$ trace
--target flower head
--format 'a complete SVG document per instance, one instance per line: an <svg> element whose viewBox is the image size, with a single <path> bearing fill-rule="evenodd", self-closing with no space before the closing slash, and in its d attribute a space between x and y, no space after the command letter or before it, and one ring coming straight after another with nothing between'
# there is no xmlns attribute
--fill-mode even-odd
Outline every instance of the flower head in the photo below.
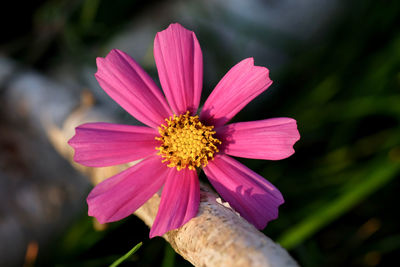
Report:
<svg viewBox="0 0 400 267"><path fill-rule="evenodd" d="M171 24L167 29L157 34L154 45L154 54L160 81L165 97L151 78L130 56L119 50L113 50L104 58L97 58L98 71L95 76L105 92L134 117L149 127L102 123L87 123L76 128L76 135L68 142L75 150L74 160L83 165L95 167L116 165L142 159L139 163L97 185L88 196L89 215L96 217L100 223L116 221L129 216L152 196L162 188L161 200L158 212L149 236L162 236L167 231L180 227L197 214L200 198L198 175L197 170L202 168L211 183L224 200L242 216L259 229L264 228L268 222L278 217L278 208L284 201L280 192L269 182L228 155L249 158L276 160L285 158L294 153L293 146L299 138L296 121L290 118L276 118L257 121L225 124L232 118L247 104L271 85L268 69L254 65L253 58L248 58L238 63L222 78L206 101L199 115L197 115L202 87L203 66L201 49L194 33L177 24Z"/></svg>
<svg viewBox="0 0 400 267"><path fill-rule="evenodd" d="M208 164L208 160L213 160L214 153L219 152L217 146L222 142L213 136L217 132L213 131L214 126L204 126L199 120L198 116L191 116L188 110L186 113L178 116L174 115L171 119L166 119L168 125L162 125L159 128L160 137L156 137L156 139L162 142L161 146L156 148L164 159L162 162L168 162L168 167L176 167L178 171L186 167L191 170L195 170L200 167L204 167Z"/></svg>

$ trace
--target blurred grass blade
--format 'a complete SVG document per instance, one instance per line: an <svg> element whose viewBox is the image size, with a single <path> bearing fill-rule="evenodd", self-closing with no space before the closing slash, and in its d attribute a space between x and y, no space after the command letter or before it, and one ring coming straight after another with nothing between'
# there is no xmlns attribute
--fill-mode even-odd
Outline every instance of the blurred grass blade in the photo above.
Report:
<svg viewBox="0 0 400 267"><path fill-rule="evenodd" d="M161 267L171 267L175 266L175 257L176 253L175 252L169 243L166 243L165 247L164 258Z"/></svg>
<svg viewBox="0 0 400 267"><path fill-rule="evenodd" d="M139 243L135 246L127 253L118 259L109 266L111 267L115 267L122 263L125 260L135 253L142 245L142 242Z"/></svg>
<svg viewBox="0 0 400 267"><path fill-rule="evenodd" d="M395 178L400 168L399 163L391 162L386 159L385 161L381 160L376 161L367 168L365 172L360 173L361 177L349 177L349 181L339 197L321 206L302 221L287 230L277 241L284 247L289 250L295 247L311 236L325 226L352 208L368 196L376 191L381 187L386 184L392 179ZM359 183L354 183L355 179Z"/></svg>
<svg viewBox="0 0 400 267"><path fill-rule="evenodd" d="M82 7L81 16L81 24L84 29L87 29L91 27L92 26L96 16L100 2L100 0L85 0Z"/></svg>

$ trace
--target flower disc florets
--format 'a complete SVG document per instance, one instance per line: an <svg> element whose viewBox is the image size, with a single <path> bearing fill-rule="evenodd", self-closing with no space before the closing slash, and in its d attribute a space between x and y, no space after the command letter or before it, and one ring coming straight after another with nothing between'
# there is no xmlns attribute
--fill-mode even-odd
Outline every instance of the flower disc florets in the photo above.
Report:
<svg viewBox="0 0 400 267"><path fill-rule="evenodd" d="M217 132L213 131L214 126L207 126L200 122L198 115L194 116L191 116L189 110L186 113L178 116L174 115L166 120L167 124L159 126L159 132L162 137L156 137L156 139L162 142L161 146L155 148L160 151L158 154L162 156L163 160L162 162L169 162L168 167L176 167L178 171L187 167L191 170L195 170L197 167L206 166L209 160L214 159L214 153L219 151L217 147L222 142L213 136Z"/></svg>

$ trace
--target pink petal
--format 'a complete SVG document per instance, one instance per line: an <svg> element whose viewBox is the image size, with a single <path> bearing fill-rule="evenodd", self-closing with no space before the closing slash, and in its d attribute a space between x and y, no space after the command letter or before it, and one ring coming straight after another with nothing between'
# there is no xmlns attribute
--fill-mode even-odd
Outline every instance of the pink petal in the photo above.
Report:
<svg viewBox="0 0 400 267"><path fill-rule="evenodd" d="M278 208L284 201L282 196L278 189L262 177L237 161L225 155L217 155L214 160L210 162L204 169L206 175L211 183L224 200L226 201L248 221L254 225L259 229L263 229L269 221L277 218L278 214Z"/></svg>
<svg viewBox="0 0 400 267"><path fill-rule="evenodd" d="M171 168L162 192L161 200L158 212L155 220L150 232L150 238L157 236L161 236L170 230L178 228L183 225L196 215L198 211L200 201L199 180L196 171L185 169L178 171L174 168Z"/></svg>
<svg viewBox="0 0 400 267"><path fill-rule="evenodd" d="M160 189L164 182L169 169L166 165L161 163L161 158L158 156L152 156L145 159L139 163L112 177L98 184L90 193L87 199L89 209L88 214L96 218L101 223L117 221L130 215L140 207Z"/></svg>
<svg viewBox="0 0 400 267"><path fill-rule="evenodd" d="M155 139L157 133L154 129L146 127L114 124L108 123L86 123L76 128L76 135L67 142L75 149L74 161L86 166L95 167L110 166L134 161L148 156L157 152L155 148L160 144Z"/></svg>
<svg viewBox="0 0 400 267"><path fill-rule="evenodd" d="M109 96L114 99L117 103L134 117L140 121L151 127L156 128L164 122L164 119L172 115L167 103L161 92L149 75L141 68L135 60L125 53L114 48L105 58L97 58L98 71L95 75L100 85Z"/></svg>
<svg viewBox="0 0 400 267"><path fill-rule="evenodd" d="M172 109L176 114L180 114L184 113L188 110L192 112L196 112L199 104L202 89L203 67L203 61L201 49L194 33L186 29L179 24L175 23L170 25L167 29L157 34L154 43L154 55L161 84L167 99Z"/></svg>
<svg viewBox="0 0 400 267"><path fill-rule="evenodd" d="M256 121L235 123L224 126L218 130L218 135L221 136L222 142L221 152L234 156L247 158L251 158L273 160L279 160L288 157L294 153L293 145L298 141L300 137L295 120L290 118L274 118L264 120Z"/></svg>
<svg viewBox="0 0 400 267"><path fill-rule="evenodd" d="M272 83L269 77L269 70L264 67L254 66L254 62L253 58L247 58L236 65L227 73L217 85L204 104L201 114L201 120L205 121L210 124L217 126L224 124L234 117L238 112L252 100L268 88Z"/></svg>

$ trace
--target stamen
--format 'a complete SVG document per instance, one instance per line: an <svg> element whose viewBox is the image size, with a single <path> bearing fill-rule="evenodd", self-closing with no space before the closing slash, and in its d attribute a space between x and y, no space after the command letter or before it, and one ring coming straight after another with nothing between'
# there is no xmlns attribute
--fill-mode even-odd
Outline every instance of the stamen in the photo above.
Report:
<svg viewBox="0 0 400 267"><path fill-rule="evenodd" d="M199 120L198 115L194 116L190 116L190 112L188 110L186 113L178 116L174 115L166 120L167 125L162 125L158 129L161 136L155 139L162 142L161 146L155 148L160 151L157 153L163 157L162 162L169 162L168 167L176 167L178 171L187 167L192 171L201 166L205 167L211 159L212 161L215 153L219 152L217 146L222 142L213 136L217 132L213 131L214 126L207 126L202 124Z"/></svg>

